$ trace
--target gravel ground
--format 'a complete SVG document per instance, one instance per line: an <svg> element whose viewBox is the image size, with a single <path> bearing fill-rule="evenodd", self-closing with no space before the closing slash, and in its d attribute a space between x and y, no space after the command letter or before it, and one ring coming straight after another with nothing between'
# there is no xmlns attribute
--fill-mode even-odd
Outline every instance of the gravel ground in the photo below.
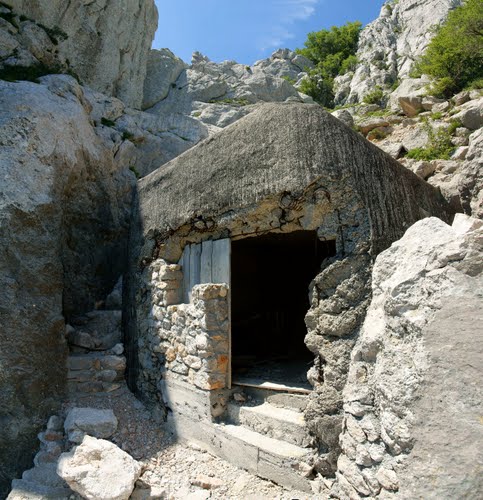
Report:
<svg viewBox="0 0 483 500"><path fill-rule="evenodd" d="M296 491L289 491L271 482L255 476L211 455L195 445L188 445L174 442L172 436L163 430L163 424L160 418L152 415L138 399L124 386L109 394L72 397L65 407L66 411L74 406L113 410L119 422L118 429L110 440L143 464L144 471L138 484L139 487L132 496L132 500L144 500L152 497L173 500L238 499L248 500L277 499L285 500L292 499L306 500L311 499L325 500L327 496L323 494L309 495Z"/></svg>

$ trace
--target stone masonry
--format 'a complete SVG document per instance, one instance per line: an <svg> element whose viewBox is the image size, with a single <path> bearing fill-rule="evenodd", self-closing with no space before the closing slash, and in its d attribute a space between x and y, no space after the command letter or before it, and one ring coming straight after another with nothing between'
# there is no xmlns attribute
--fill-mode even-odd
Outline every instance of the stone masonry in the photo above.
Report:
<svg viewBox="0 0 483 500"><path fill-rule="evenodd" d="M142 324L139 348L143 355L140 359L142 379L141 384L146 391L155 391L167 369L174 378L187 382L203 390L212 390L225 388L227 384L228 366L228 293L227 286L223 284L204 284L193 287L191 300L189 304L180 303L183 275L180 266L167 264L164 260L158 259L144 270L144 289L139 292L144 299L142 308L147 311L146 319Z"/></svg>

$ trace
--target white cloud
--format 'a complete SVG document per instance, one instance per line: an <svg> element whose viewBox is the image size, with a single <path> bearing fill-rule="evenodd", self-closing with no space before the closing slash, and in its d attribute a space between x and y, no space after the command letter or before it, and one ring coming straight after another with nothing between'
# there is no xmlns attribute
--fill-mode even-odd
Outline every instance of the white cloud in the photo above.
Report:
<svg viewBox="0 0 483 500"><path fill-rule="evenodd" d="M319 0L277 0L275 3L275 7L281 10L285 19L287 23L291 23L298 20L305 20L312 16L315 11L315 7Z"/></svg>
<svg viewBox="0 0 483 500"><path fill-rule="evenodd" d="M316 6L321 0L276 0L273 2L274 14L274 21L267 31L266 35L261 41L260 47L262 51L273 48L283 48L284 44L295 36L291 31L290 27L296 22L306 20L314 14Z"/></svg>

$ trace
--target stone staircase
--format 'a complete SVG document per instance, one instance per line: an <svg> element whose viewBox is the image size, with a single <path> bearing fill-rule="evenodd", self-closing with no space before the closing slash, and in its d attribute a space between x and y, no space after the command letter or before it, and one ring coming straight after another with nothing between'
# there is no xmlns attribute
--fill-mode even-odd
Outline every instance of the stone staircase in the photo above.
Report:
<svg viewBox="0 0 483 500"><path fill-rule="evenodd" d="M313 463L315 451L313 447L314 440L307 431L303 417L303 411L307 402L307 394L300 394L248 387L234 387L227 405L227 410L218 423L195 421L187 414L183 414L183 410L196 404L195 399L180 400L172 413L168 413L168 424L178 438L195 444L239 467L261 477L271 480L288 488L313 494Z"/></svg>
<svg viewBox="0 0 483 500"><path fill-rule="evenodd" d="M252 387L236 387L233 393L233 397L228 404L226 421L218 426L219 431L238 446L236 453L226 457L229 461L261 476L290 488L294 488L307 492L312 492L311 482L314 439L308 431L304 421L303 412L307 402L307 395Z"/></svg>
<svg viewBox="0 0 483 500"><path fill-rule="evenodd" d="M124 349L121 340L121 317L120 302L111 300L111 309L103 310L96 310L74 318L66 328L66 333L70 353L67 360L68 376L67 384L69 401L82 400L82 396L95 394L101 396L122 388L127 359L122 355ZM21 479L14 479L8 500L74 500L81 499L56 472L58 457L69 448L69 442L64 433L64 420L57 416L51 416L45 430L38 434L40 449L34 458L34 467L23 472Z"/></svg>
<svg viewBox="0 0 483 500"><path fill-rule="evenodd" d="M63 430L63 420L56 416L52 416L49 420L46 430L38 434L40 445L40 451L34 456L34 467L23 472L21 479L14 479L12 482L12 489L7 499L12 500L68 500L81 499L78 495L71 490L67 484L56 472L57 466L57 461L61 453L66 451L66 439Z"/></svg>
<svg viewBox="0 0 483 500"><path fill-rule="evenodd" d="M70 352L68 360L68 390L71 397L77 394L106 393L114 391L121 387L126 366L126 359L122 354L124 350L121 340L122 336L121 323L122 310L115 309L111 310L96 310L81 316L73 318L68 328L67 336Z"/></svg>

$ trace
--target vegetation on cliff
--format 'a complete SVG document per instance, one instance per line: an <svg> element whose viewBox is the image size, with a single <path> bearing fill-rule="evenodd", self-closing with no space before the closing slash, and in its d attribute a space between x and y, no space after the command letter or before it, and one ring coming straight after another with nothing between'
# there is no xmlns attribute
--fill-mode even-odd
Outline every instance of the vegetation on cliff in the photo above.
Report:
<svg viewBox="0 0 483 500"><path fill-rule="evenodd" d="M355 56L362 24L357 21L348 23L340 27L333 26L329 30L325 29L309 33L302 49L297 49L298 53L309 59L317 66L308 72L308 78L304 79L300 87L300 91L310 96L321 105L328 107L333 107L334 94L333 90L335 77L355 69L357 61Z"/></svg>
<svg viewBox="0 0 483 500"><path fill-rule="evenodd" d="M416 72L426 74L433 78L434 82L430 92L433 95L447 98L463 89L468 87L479 88L483 85L483 2L479 0L468 0L465 4L455 9L449 13L446 23L436 29L435 34L426 51L415 66Z"/></svg>

